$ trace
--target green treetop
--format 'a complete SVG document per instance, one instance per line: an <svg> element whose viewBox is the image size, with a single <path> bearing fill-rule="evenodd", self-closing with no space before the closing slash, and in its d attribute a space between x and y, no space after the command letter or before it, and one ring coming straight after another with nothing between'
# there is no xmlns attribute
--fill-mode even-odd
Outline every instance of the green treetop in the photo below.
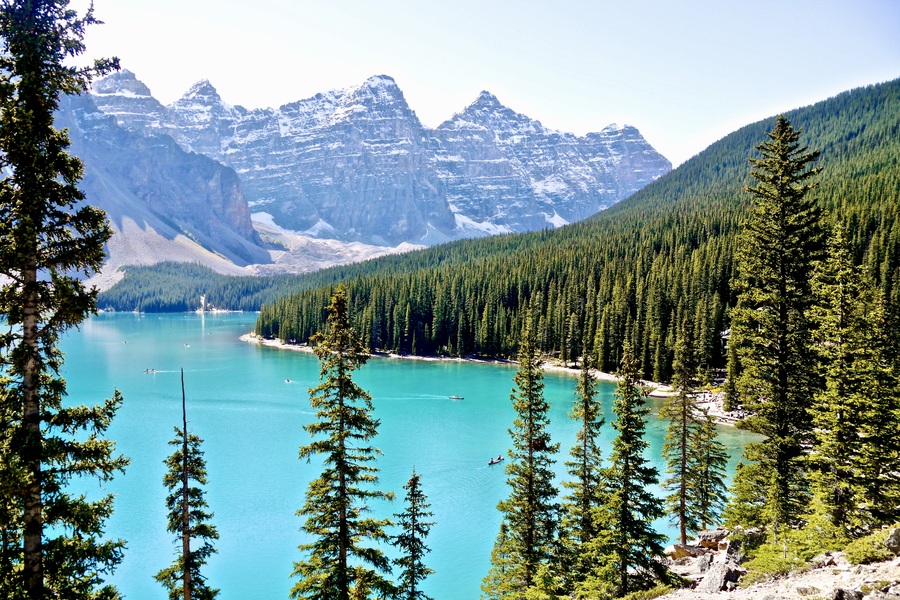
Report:
<svg viewBox="0 0 900 600"><path fill-rule="evenodd" d="M811 313L817 325L816 337L825 376L825 387L817 394L812 413L815 426L815 445L810 457L812 488L816 501L814 505L845 537L854 537L879 524L890 524L897 515L898 487L892 474L900 468L896 435L898 420L897 382L883 334L884 313L871 285L852 262L842 230L836 227L828 245L828 254L815 273L814 288L818 302Z"/></svg>
<svg viewBox="0 0 900 600"><path fill-rule="evenodd" d="M658 581L668 580L669 574L662 562L664 536L654 532L652 522L664 514L661 500L654 495L650 489L658 483L658 470L649 465L644 455L648 445L645 439L645 418L649 411L645 404L646 393L638 374L637 363L627 345L623 352L613 411L616 417L612 427L618 432L613 442L611 464L606 473L608 485L605 503L594 513L599 533L588 545L587 551L595 566L593 574L577 589L581 594L620 597L632 592L651 588Z"/></svg>
<svg viewBox="0 0 900 600"><path fill-rule="evenodd" d="M575 400L570 416L581 424L575 443L570 451L571 460L565 462L571 479L562 483L570 492L563 500L560 538L564 553L562 558L568 566L565 575L569 588L584 580L592 568L581 551L597 534L594 512L602 503L605 486L602 464L602 451L599 445L601 429L605 423L602 413L602 405L596 390L596 382L591 371L591 355L585 354L576 387Z"/></svg>
<svg viewBox="0 0 900 600"><path fill-rule="evenodd" d="M820 169L810 167L819 155L800 145L800 131L793 128L784 116L779 116L767 142L757 146L762 158L751 160L757 185L746 188L753 198L750 216L740 237L734 285L738 295L737 305L732 311L731 343L741 369L736 388L743 406L756 415L744 421L748 428L766 437L763 441L749 444L745 450L746 459L759 463L768 476L765 488L755 492L766 499L767 520L778 528L794 524L808 501L803 455L812 438L812 424L809 411L815 394L820 387L812 341L812 325L807 313L814 300L810 285L814 266L823 253L823 233L820 208L810 192L814 187L810 180Z"/></svg>
<svg viewBox="0 0 900 600"><path fill-rule="evenodd" d="M669 477L662 483L669 494L666 498L667 512L679 528L680 544L687 545L687 531L698 531L699 521L696 517L695 506L690 492L693 475L693 466L697 456L693 447L699 425L695 396L696 378L693 358L692 329L683 323L681 329L681 334L675 345L674 376L673 383L677 392L667 398L660 410L659 417L669 420L663 447L663 455L666 461Z"/></svg>
<svg viewBox="0 0 900 600"><path fill-rule="evenodd" d="M390 498L390 494L372 488L378 482L376 458L380 452L370 443L377 433L379 421L372 416L373 407L370 395L352 380L352 373L367 361L360 338L350 323L347 293L342 285L332 295L325 332L314 336L312 341L320 363L320 384L309 390L311 407L316 410L316 420L304 427L315 440L300 448L299 457L307 460L316 454L324 459L324 471L309 484L304 505L297 515L307 517L302 530L314 539L300 546L306 557L295 565L293 575L300 578L291 591L291 597L324 600L346 600L371 588L383 596L393 593L393 585L383 576L391 570L390 561L376 545L366 545L367 540L376 544L390 541L384 530L392 521L366 516L369 501Z"/></svg>
<svg viewBox="0 0 900 600"><path fill-rule="evenodd" d="M502 579L494 589L486 588L488 584L497 580L490 572L482 588L488 598L518 598L531 586L540 566L551 561L555 542L558 506L555 502L557 491L553 485L553 456L558 450L558 444L552 444L547 430L549 405L543 397L543 375L541 361L537 355L531 323L528 318L519 347L519 367L514 378L515 386L510 397L516 414L510 433L513 446L508 453L510 460L506 467L507 481L511 489L509 497L498 504L505 524L505 539L497 539L504 547L499 555L510 558L501 565L492 563L492 570L501 567L505 569Z"/></svg>
<svg viewBox="0 0 900 600"><path fill-rule="evenodd" d="M209 512L202 486L207 485L206 465L201 447L203 440L188 431L182 370L182 428L175 427L175 438L168 443L176 449L164 462L168 469L163 478L164 485L168 491L166 502L168 513L167 531L176 535L180 548L173 564L157 573L154 578L168 590L169 600L213 600L220 590L209 587L200 569L216 551L211 541L219 538L216 528L208 522L214 515ZM191 541L201 540L199 547L191 548Z"/></svg>
<svg viewBox="0 0 900 600"><path fill-rule="evenodd" d="M694 432L691 444L694 456L691 467L692 471L689 492L692 499L692 518L701 530L719 522L727 501L726 470L729 457L725 447L719 440L715 422L706 410L702 410L699 419L699 426Z"/></svg>
<svg viewBox="0 0 900 600"><path fill-rule="evenodd" d="M395 515L402 532L393 538L393 544L401 553L400 557L391 562L401 569L397 584L397 600L433 600L419 589L420 583L435 571L424 565L424 557L430 550L424 541L435 522L427 520L434 515L428 510L430 506L421 488L420 475L414 471L404 488L407 492L405 500L406 506L404 512Z"/></svg>
<svg viewBox="0 0 900 600"><path fill-rule="evenodd" d="M128 462L114 455L114 444L102 437L122 400L118 393L98 406L63 406L67 386L59 374L63 361L58 345L60 334L83 321L96 307L96 289L87 289L81 279L100 268L111 231L103 211L81 204L85 195L77 188L83 172L81 160L68 154L69 136L53 126L61 95L85 92L91 77L117 68L117 61L97 61L93 68L72 67L72 60L84 52L83 35L87 26L97 23L90 8L83 17L68 7L68 0L0 0L0 187L0 314L9 330L0 337L0 413L0 516L3 533L3 560L0 566L0 596L6 598L115 597L115 590L101 581L121 560L123 541L103 541L104 525L112 510L112 496L93 501L65 490L74 475L94 477L105 483Z"/></svg>

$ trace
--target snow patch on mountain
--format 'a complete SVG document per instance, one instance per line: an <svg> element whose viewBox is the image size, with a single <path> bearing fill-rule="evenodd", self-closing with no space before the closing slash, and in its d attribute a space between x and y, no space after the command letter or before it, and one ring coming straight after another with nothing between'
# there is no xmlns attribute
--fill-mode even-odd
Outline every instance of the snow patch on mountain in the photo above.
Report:
<svg viewBox="0 0 900 600"><path fill-rule="evenodd" d="M541 123L503 105L496 96L484 90L468 107L434 129L424 128L393 78L376 74L357 86L322 93L275 108L249 110L225 103L209 81L199 81L179 100L164 108L132 74L124 71L94 83L93 93L98 106L123 126L147 135L170 135L183 149L208 156L237 171L249 204L270 214L271 222L287 231L393 246L405 242L438 241L559 226L582 219L622 199L670 170L671 164L656 152L632 126L613 124L596 133L579 136L546 128Z"/></svg>

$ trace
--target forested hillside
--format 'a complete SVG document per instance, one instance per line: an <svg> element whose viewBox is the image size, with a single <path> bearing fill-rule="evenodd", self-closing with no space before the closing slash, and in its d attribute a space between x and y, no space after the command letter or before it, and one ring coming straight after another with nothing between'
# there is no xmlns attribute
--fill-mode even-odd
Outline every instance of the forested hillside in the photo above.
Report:
<svg viewBox="0 0 900 600"><path fill-rule="evenodd" d="M619 360L623 341L628 337L640 360L643 376L661 381L670 379L676 324L686 318L692 322L701 366L707 369L723 367L721 332L728 328L727 309L733 302L730 284L735 235L750 200L743 188L750 182L748 160L775 120L770 118L738 130L624 202L584 222L554 231L465 242L347 269L354 316L371 349L388 349L399 353L513 356L525 306L533 306L538 320L539 348L567 360L579 355L584 342L605 370L613 370ZM894 286L900 265L900 121L900 80L847 92L823 102L786 113L792 124L804 130L803 143L821 151L818 199L834 218L846 225L855 261L864 264L897 309L898 293ZM300 292L263 307L257 326L258 334L302 343L320 327L331 287L323 287ZM318 277L334 279L334 272Z"/></svg>
<svg viewBox="0 0 900 600"><path fill-rule="evenodd" d="M730 285L735 236L750 201L744 188L750 181L748 161L773 125L774 117L736 131L622 203L583 222L552 231L462 241L404 255L387 257L278 282L283 290L293 285L297 292L264 305L257 326L258 334L301 343L321 327L333 282L347 280L356 324L370 348L403 353L514 356L525 307L534 307L540 349L568 361L580 354L585 343L604 371L616 368L624 339L630 339L645 378L669 380L677 325L686 318L693 324L699 363L705 370L724 367L721 333L728 328L727 311L734 299ZM821 151L818 199L835 218L846 225L855 261L866 266L896 308L900 302L894 285L900 266L900 84L900 80L847 92L818 104L785 113L793 125L804 130L801 142ZM241 278L207 288L207 296L215 306L255 308L247 303L238 306L235 289L252 284ZM103 306L118 293L119 285L100 299ZM133 305L150 311L150 304L135 297ZM137 289L147 285L126 276ZM197 292L189 303L195 308Z"/></svg>

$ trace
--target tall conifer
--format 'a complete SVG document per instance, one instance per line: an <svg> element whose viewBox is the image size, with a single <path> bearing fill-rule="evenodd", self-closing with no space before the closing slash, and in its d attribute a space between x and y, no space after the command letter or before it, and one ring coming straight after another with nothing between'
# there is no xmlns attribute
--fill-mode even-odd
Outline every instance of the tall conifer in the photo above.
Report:
<svg viewBox="0 0 900 600"><path fill-rule="evenodd" d="M207 586L207 580L199 570L216 551L211 541L219 538L216 528L208 522L213 516L208 510L202 486L207 485L206 465L201 447L203 440L187 429L186 405L184 389L184 375L182 369L182 428L175 427L175 438L168 443L176 449L164 462L168 469L162 481L168 492L166 503L168 514L167 531L177 535L177 541L180 547L175 562L169 567L158 572L155 577L169 592L169 600L213 600L220 590ZM201 541L199 547L191 548L191 542Z"/></svg>
<svg viewBox="0 0 900 600"><path fill-rule="evenodd" d="M570 479L562 483L570 492L563 500L560 537L565 563L569 566L564 574L571 587L585 578L592 567L581 550L597 535L593 512L602 504L604 485L602 459L602 451L599 445L601 429L605 423L602 413L602 405L597 393L596 382L591 371L592 365L590 354L585 354L576 387L575 400L570 416L581 424L574 445L570 451L571 460L565 462Z"/></svg>
<svg viewBox="0 0 900 600"><path fill-rule="evenodd" d="M0 172L0 314L8 331L0 337L0 418L4 419L0 440L0 507L3 523L3 563L0 567L0 596L6 598L89 597L96 593L114 595L113 587L102 587L102 580L121 559L123 542L102 540L104 525L112 510L111 495L92 502L65 489L72 477L87 476L106 482L128 462L114 455L114 444L102 437L122 400L118 393L98 406L63 406L67 386L59 374L64 360L58 346L59 336L96 310L96 289L87 289L80 278L100 268L111 232L104 211L80 204L85 198L77 185L83 174L81 160L68 154L69 136L53 126L61 95L84 93L92 76L118 68L117 61L96 61L93 68L80 69L70 62L84 52L83 36L86 27L98 23L91 8L83 17L68 7L68 0L0 0Z"/></svg>
<svg viewBox="0 0 900 600"><path fill-rule="evenodd" d="M599 533L588 545L587 549L595 565L594 573L579 587L579 592L589 598L593 594L617 597L652 587L657 581L667 581L670 575L662 562L664 536L654 531L652 522L664 514L662 501L654 495L651 488L658 483L658 470L650 465L644 455L649 443L645 439L645 418L649 411L645 404L646 393L639 376L637 364L630 348L626 345L618 374L619 380L615 394L614 412L616 416L613 427L617 432L606 476L608 484L605 503L594 513Z"/></svg>
<svg viewBox="0 0 900 600"><path fill-rule="evenodd" d="M368 361L361 340L350 323L348 297L343 285L339 285L331 299L325 331L315 335L311 341L320 363L320 385L309 390L311 406L316 410L316 420L304 427L315 440L301 447L298 456L307 460L316 454L324 459L324 471L309 484L304 505L297 515L307 517L302 530L314 540L299 546L306 558L296 563L293 575L300 578L291 591L291 597L321 600L349 600L352 590L373 589L383 596L393 593L393 585L383 575L391 570L390 561L379 548L366 542L380 543L390 541L384 530L392 521L365 516L369 501L388 498L392 495L372 488L378 483L376 456L381 453L370 442L377 434L379 421L372 416L373 407L370 395L352 380L352 373Z"/></svg>
<svg viewBox="0 0 900 600"><path fill-rule="evenodd" d="M898 420L897 382L888 358L886 341L881 334L884 314L872 287L852 262L842 229L837 227L829 240L827 256L816 273L814 285L818 303L811 313L817 325L816 335L825 375L825 387L816 397L813 413L815 428L815 446L810 458L815 505L845 537L853 537L897 515L898 489L892 474L900 468L896 435Z"/></svg>
<svg viewBox="0 0 900 600"><path fill-rule="evenodd" d="M695 396L696 385L692 328L684 321L675 348L674 378L672 382L677 392L667 398L660 410L659 417L669 420L663 446L663 455L666 461L669 477L662 483L669 494L666 498L667 512L679 529L680 544L686 545L688 531L698 531L699 525L691 492L695 463L697 456L694 446L699 425Z"/></svg>
<svg viewBox="0 0 900 600"><path fill-rule="evenodd" d="M513 446L508 453L510 460L506 465L507 482L511 489L509 497L497 504L507 528L505 539L498 539L497 544L504 544L503 555L509 557L509 566L496 589L485 590L487 597L508 598L519 597L533 583L539 567L552 559L558 518L557 491L553 485L553 456L558 450L558 444L552 444L547 430L549 405L543 397L543 376L532 329L532 321L528 318L520 340L519 353L519 366L514 379L515 385L510 398L516 413L513 426L509 431ZM486 585L493 579L490 574L485 580Z"/></svg>
<svg viewBox="0 0 900 600"><path fill-rule="evenodd" d="M432 600L429 596L425 595L419 587L422 581L435 571L424 565L424 557L430 550L424 541L435 522L427 520L434 515L428 510L430 506L421 488L420 476L415 471L404 487L407 492L405 499L406 507L402 513L394 514L402 532L393 538L393 544L401 553L400 557L392 561L394 565L400 568L397 584L397 600Z"/></svg>
<svg viewBox="0 0 900 600"><path fill-rule="evenodd" d="M744 421L748 428L764 436L764 441L748 444L744 457L761 465L768 478L765 488L756 491L766 499L767 518L776 529L793 524L800 515L809 498L803 456L812 439L812 424L809 411L815 394L820 387L812 341L812 325L807 314L814 300L810 286L814 266L823 253L823 233L820 210L811 192L814 186L809 180L821 170L812 166L819 154L799 144L800 131L793 128L784 116L779 116L766 142L758 146L761 158L751 160L756 185L747 188L753 199L750 216L740 237L734 285L738 295L737 305L732 311L731 343L742 370L736 384L740 402L756 415Z"/></svg>
<svg viewBox="0 0 900 600"><path fill-rule="evenodd" d="M699 419L699 425L695 432L691 443L693 456L689 489L693 519L701 530L719 522L728 497L725 481L727 464L729 456L724 445L719 441L715 422L706 410L702 410Z"/></svg>

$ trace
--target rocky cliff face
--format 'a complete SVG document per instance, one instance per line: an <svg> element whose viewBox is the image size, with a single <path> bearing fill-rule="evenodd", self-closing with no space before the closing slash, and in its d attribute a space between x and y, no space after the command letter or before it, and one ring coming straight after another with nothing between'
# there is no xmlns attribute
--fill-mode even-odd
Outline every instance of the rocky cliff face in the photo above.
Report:
<svg viewBox="0 0 900 600"><path fill-rule="evenodd" d="M224 103L209 82L199 82L179 101L163 108L131 73L123 71L96 83L92 98L103 112L115 117L120 125L143 134L168 134L185 150L202 154L233 168L240 176L253 211L270 213L279 226L313 235L394 245L404 242L431 243L475 235L532 230L578 220L618 201L670 170L672 165L648 145L635 128L613 126L583 137L547 129L538 122L505 107L486 91L468 108L434 130L423 127L391 77L374 76L358 87L321 94L274 109L249 110Z"/></svg>
<svg viewBox="0 0 900 600"><path fill-rule="evenodd" d="M85 176L80 186L90 202L106 210L114 230L109 246L110 265L153 263L162 260L194 260L226 272L234 272L234 266L270 262L269 252L262 248L259 236L253 228L248 204L243 195L239 178L234 171L205 156L186 152L168 136L144 136L120 127L113 118L99 111L88 96L63 98L56 124L69 129L72 153L80 157L85 164ZM133 87L129 98L149 110L133 112L133 118L148 123L158 119L160 106L145 95L139 87Z"/></svg>

